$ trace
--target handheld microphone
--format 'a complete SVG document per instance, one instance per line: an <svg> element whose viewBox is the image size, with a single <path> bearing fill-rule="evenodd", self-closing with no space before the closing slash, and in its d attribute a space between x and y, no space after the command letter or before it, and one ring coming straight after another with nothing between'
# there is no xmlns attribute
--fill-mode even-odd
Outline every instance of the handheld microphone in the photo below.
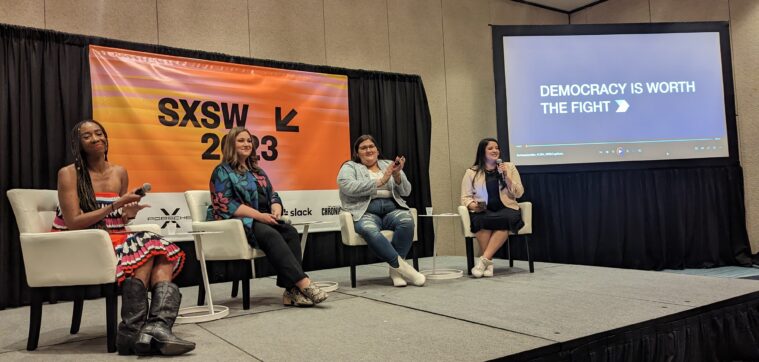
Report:
<svg viewBox="0 0 759 362"><path fill-rule="evenodd" d="M135 194L140 196L143 197L145 196L147 192L151 191L152 187L153 186L149 183L144 183L142 186L134 191Z"/></svg>
<svg viewBox="0 0 759 362"><path fill-rule="evenodd" d="M500 158L496 160L498 177L501 188L503 188L506 186L503 174L500 169L501 164L504 162Z"/></svg>

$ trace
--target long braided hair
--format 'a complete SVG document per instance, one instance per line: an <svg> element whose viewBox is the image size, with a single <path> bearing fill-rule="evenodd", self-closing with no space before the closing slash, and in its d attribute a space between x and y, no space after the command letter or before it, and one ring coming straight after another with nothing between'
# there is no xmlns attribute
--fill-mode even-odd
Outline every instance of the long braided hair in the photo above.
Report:
<svg viewBox="0 0 759 362"><path fill-rule="evenodd" d="M89 172L87 158L84 153L80 136L80 130L81 126L87 123L94 123L101 129L106 140L105 149L105 159L107 162L108 146L108 137L104 127L99 122L90 119L81 121L76 124L71 131L70 144L70 149L74 158L74 164L77 176L77 193L79 200L79 205L81 210L86 213L98 209L91 178ZM99 220L94 226L100 229L107 229L104 220Z"/></svg>

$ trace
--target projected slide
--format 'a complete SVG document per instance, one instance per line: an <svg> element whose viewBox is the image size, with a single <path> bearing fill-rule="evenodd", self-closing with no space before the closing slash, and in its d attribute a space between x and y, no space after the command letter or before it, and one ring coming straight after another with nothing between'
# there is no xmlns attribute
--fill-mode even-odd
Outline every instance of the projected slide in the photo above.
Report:
<svg viewBox="0 0 759 362"><path fill-rule="evenodd" d="M506 99L498 102L506 102L510 159L518 165L537 165L725 157L729 156L723 86L719 32L695 33L619 34L606 35L503 36Z"/></svg>

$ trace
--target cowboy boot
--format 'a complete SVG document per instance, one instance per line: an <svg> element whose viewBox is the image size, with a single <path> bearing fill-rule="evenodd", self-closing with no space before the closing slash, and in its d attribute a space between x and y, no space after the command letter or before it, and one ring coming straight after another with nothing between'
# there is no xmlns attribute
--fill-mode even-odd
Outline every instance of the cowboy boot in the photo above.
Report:
<svg viewBox="0 0 759 362"><path fill-rule="evenodd" d="M135 350L138 355L148 355L154 353L159 353L163 355L180 355L195 349L195 343L183 340L175 336L171 330L177 316L181 300L181 294L177 285L170 282L161 282L154 285L152 293L152 299L148 318L139 335L134 345Z"/></svg>
<svg viewBox="0 0 759 362"><path fill-rule="evenodd" d="M122 320L118 326L117 339L116 344L119 355L131 355L135 353L133 346L136 338L145 323L148 312L148 306L147 291L141 280L136 278L128 278L122 284L122 299L121 316Z"/></svg>
<svg viewBox="0 0 759 362"><path fill-rule="evenodd" d="M328 294L320 289L315 283L311 282L307 287L300 290L303 295L313 302L314 305L322 302L328 298Z"/></svg>

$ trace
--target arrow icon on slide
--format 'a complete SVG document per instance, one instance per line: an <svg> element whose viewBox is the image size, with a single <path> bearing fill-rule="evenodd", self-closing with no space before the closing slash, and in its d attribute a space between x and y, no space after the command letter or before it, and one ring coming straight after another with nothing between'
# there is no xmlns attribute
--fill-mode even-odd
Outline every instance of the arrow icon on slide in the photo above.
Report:
<svg viewBox="0 0 759 362"><path fill-rule="evenodd" d="M616 111L618 113L623 113L627 111L629 107L629 105L627 101L625 100L615 100L615 101L618 105L618 107Z"/></svg>

